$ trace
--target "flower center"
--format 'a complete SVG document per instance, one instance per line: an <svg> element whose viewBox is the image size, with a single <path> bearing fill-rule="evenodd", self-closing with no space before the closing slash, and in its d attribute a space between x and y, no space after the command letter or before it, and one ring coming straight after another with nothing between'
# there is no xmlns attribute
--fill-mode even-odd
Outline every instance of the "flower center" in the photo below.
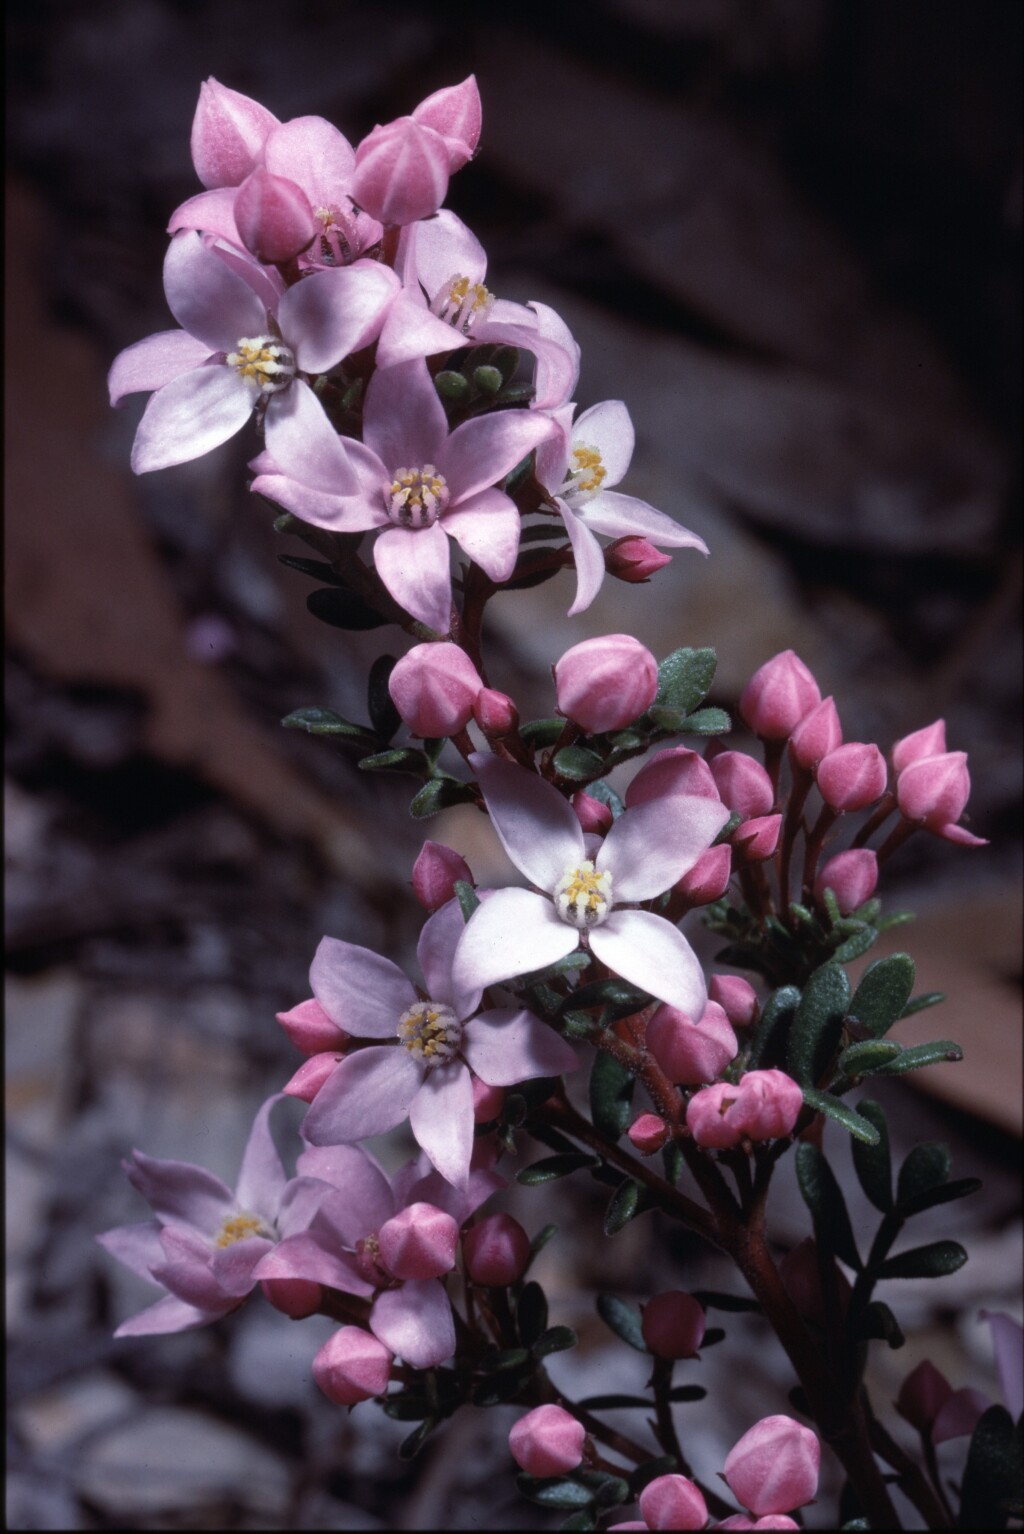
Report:
<svg viewBox="0 0 1024 1534"><path fill-rule="evenodd" d="M417 1003L401 1015L397 1030L398 1037L414 1057L431 1066L446 1063L456 1055L463 1027L450 1007L431 1001Z"/></svg>
<svg viewBox="0 0 1024 1534"><path fill-rule="evenodd" d="M591 495L597 492L607 476L607 470L603 463L599 449L581 442L573 443L570 456L570 464L563 487L563 493L574 493L578 495Z"/></svg>
<svg viewBox="0 0 1024 1534"><path fill-rule="evenodd" d="M612 877L610 871L598 872L590 859L577 866L568 867L553 891L553 898L559 914L564 921L580 930L599 925L605 921L611 910L612 902Z"/></svg>
<svg viewBox="0 0 1024 1534"><path fill-rule="evenodd" d="M381 1262L378 1234L374 1233L358 1240L355 1245L355 1254L358 1267L367 1281L378 1287L390 1285L391 1277Z"/></svg>
<svg viewBox="0 0 1024 1534"><path fill-rule="evenodd" d="M487 315L493 307L495 300L494 295L481 283L473 283L467 276L456 274L443 285L430 304L431 311L463 334L468 335L477 323Z"/></svg>
<svg viewBox="0 0 1024 1534"><path fill-rule="evenodd" d="M217 1248L226 1248L240 1241L253 1236L273 1238L273 1232L261 1217L253 1213L243 1211L236 1214L225 1217L214 1243Z"/></svg>
<svg viewBox="0 0 1024 1534"><path fill-rule="evenodd" d="M271 335L239 339L235 351L226 356L227 365L236 369L245 382L262 394L274 394L286 389L296 375L295 359L292 350Z"/></svg>
<svg viewBox="0 0 1024 1534"><path fill-rule="evenodd" d="M398 468L388 493L388 513L391 520L399 526L415 529L430 527L447 507L450 495L446 480L429 462L418 469Z"/></svg>

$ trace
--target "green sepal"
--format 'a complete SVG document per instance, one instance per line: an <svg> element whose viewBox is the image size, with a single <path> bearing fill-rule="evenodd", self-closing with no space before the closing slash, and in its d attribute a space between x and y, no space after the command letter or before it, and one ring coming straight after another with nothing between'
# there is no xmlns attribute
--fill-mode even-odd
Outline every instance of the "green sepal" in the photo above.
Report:
<svg viewBox="0 0 1024 1534"><path fill-rule="evenodd" d="M914 960L906 953L897 953L876 961L865 971L850 1003L850 1013L876 1038L883 1037L903 1012L913 988L915 977Z"/></svg>
<svg viewBox="0 0 1024 1534"><path fill-rule="evenodd" d="M389 679L397 662L394 656L382 655L376 659L370 667L368 679L368 709L371 721L379 739L385 743L391 740L401 724L401 717L391 698L388 688Z"/></svg>
<svg viewBox="0 0 1024 1534"><path fill-rule="evenodd" d="M881 1066L889 1063L902 1053L902 1046L893 1041L882 1039L869 1039L849 1046L842 1051L836 1063L836 1074L851 1078L872 1073Z"/></svg>
<svg viewBox="0 0 1024 1534"><path fill-rule="evenodd" d="M589 784L586 792L600 803L609 808L614 818L618 818L625 808L623 800L613 787L609 785L605 779L601 778Z"/></svg>
<svg viewBox="0 0 1024 1534"><path fill-rule="evenodd" d="M837 964L829 962L812 972L804 988L786 1042L785 1069L800 1085L814 1086L826 1072L835 1052L850 1003L850 986L845 971Z"/></svg>
<svg viewBox="0 0 1024 1534"><path fill-rule="evenodd" d="M521 1343L530 1350L548 1328L548 1306L544 1291L538 1283L530 1281L523 1287L516 1304L516 1325Z"/></svg>
<svg viewBox="0 0 1024 1534"><path fill-rule="evenodd" d="M566 746L556 753L553 763L555 769L562 778L575 782L582 782L599 775L604 769L603 758L586 748L579 746Z"/></svg>
<svg viewBox="0 0 1024 1534"><path fill-rule="evenodd" d="M857 1104L859 1114L877 1130L878 1138L874 1144L856 1139L852 1143L854 1168L863 1191L874 1207L885 1215L893 1209L891 1156L887 1123L882 1107L871 1099L865 1099Z"/></svg>
<svg viewBox="0 0 1024 1534"><path fill-rule="evenodd" d="M551 746L559 739L565 728L566 722L563 717L543 718L528 722L520 726L519 731L520 737L529 744L538 748Z"/></svg>
<svg viewBox="0 0 1024 1534"><path fill-rule="evenodd" d="M359 768L364 771L394 771L411 773L419 775L427 769L427 759L421 750L408 747L400 747L377 752L362 758L358 764Z"/></svg>
<svg viewBox="0 0 1024 1534"><path fill-rule="evenodd" d="M608 1052L600 1051L595 1056L590 1076L589 1091L591 1117L595 1128L612 1141L618 1140L628 1127L632 1118L631 1106L636 1083L633 1073Z"/></svg>
<svg viewBox="0 0 1024 1534"><path fill-rule="evenodd" d="M353 724L332 710L318 706L307 706L292 712L281 720L282 727L290 729L301 729L311 734L321 736L333 736L356 741L366 745L374 744L374 736L366 727Z"/></svg>
<svg viewBox="0 0 1024 1534"><path fill-rule="evenodd" d="M889 1258L881 1267L878 1275L880 1279L899 1278L937 1278L947 1276L956 1271L966 1263L968 1254L960 1243L952 1240L939 1240L904 1252Z"/></svg>
<svg viewBox="0 0 1024 1534"><path fill-rule="evenodd" d="M569 1350L578 1345L578 1337L575 1331L567 1326L561 1325L548 1328L532 1346L533 1358L540 1359L554 1353Z"/></svg>
<svg viewBox="0 0 1024 1534"><path fill-rule="evenodd" d="M454 886L455 893L459 903L461 912L464 922L468 922L480 904L480 900L473 886L464 880L456 880Z"/></svg>
<svg viewBox="0 0 1024 1534"><path fill-rule="evenodd" d="M545 1158L522 1169L516 1174L516 1181L523 1185L530 1186L559 1179L585 1167L596 1165L598 1159L584 1152L574 1151Z"/></svg>
<svg viewBox="0 0 1024 1534"><path fill-rule="evenodd" d="M708 736L728 733L732 728L731 716L724 710L717 707L709 707L687 714L679 729L681 734Z"/></svg>
<svg viewBox="0 0 1024 1534"><path fill-rule="evenodd" d="M888 1305L881 1301L873 1300L865 1308L858 1322L857 1335L860 1341L884 1340L892 1350L899 1349L905 1344L906 1338L894 1314Z"/></svg>
<svg viewBox="0 0 1024 1534"><path fill-rule="evenodd" d="M650 1207L643 1186L633 1179L627 1178L614 1192L607 1208L603 1225L604 1233L610 1237L622 1229L638 1215Z"/></svg>
<svg viewBox="0 0 1024 1534"><path fill-rule="evenodd" d="M951 1165L951 1156L948 1146L941 1142L922 1142L912 1148L900 1168L897 1179L896 1204L898 1212L905 1213L906 1206L947 1182Z"/></svg>
<svg viewBox="0 0 1024 1534"><path fill-rule="evenodd" d="M338 587L344 586L344 582L331 565L323 561L309 559L299 556L280 554L277 557L280 563L303 574Z"/></svg>
<svg viewBox="0 0 1024 1534"><path fill-rule="evenodd" d="M773 1064L782 1059L784 1042L800 1001L800 991L796 986L788 985L774 990L767 998L755 1031L748 1055L747 1069L761 1069L766 1063Z"/></svg>
<svg viewBox="0 0 1024 1534"><path fill-rule="evenodd" d="M648 1353L647 1346L643 1338L640 1312L634 1307L614 1296L606 1294L598 1294L596 1302L596 1308L602 1320L621 1340L640 1353Z"/></svg>
<svg viewBox="0 0 1024 1534"><path fill-rule="evenodd" d="M388 624L391 620L384 616L353 592L332 586L317 589L309 593L306 598L307 610L315 617L331 626L350 631L368 631Z"/></svg>
<svg viewBox="0 0 1024 1534"><path fill-rule="evenodd" d="M804 1142L798 1145L796 1155L796 1172L800 1191L811 1213L817 1239L820 1246L858 1272L862 1268L843 1194L832 1170L824 1156L814 1145Z"/></svg>
<svg viewBox="0 0 1024 1534"><path fill-rule="evenodd" d="M735 831L743 822L743 817L739 812L733 811L728 819L717 834L710 846L717 846L729 841Z"/></svg>
<svg viewBox="0 0 1024 1534"><path fill-rule="evenodd" d="M889 1064L880 1068L875 1072L876 1076L900 1075L940 1062L954 1063L963 1060L963 1050L958 1044L947 1040L939 1040L905 1048L899 1056Z"/></svg>
<svg viewBox="0 0 1024 1534"><path fill-rule="evenodd" d="M565 1509L590 1507L593 1502L592 1493L586 1488L573 1481L558 1479L540 1479L521 1473L516 1478L517 1487L527 1499L542 1506Z"/></svg>
<svg viewBox="0 0 1024 1534"><path fill-rule="evenodd" d="M697 649L685 647L676 650L662 660L658 668L658 688L656 704L688 713L699 705L707 694L713 682L717 661L716 651L709 647Z"/></svg>
<svg viewBox="0 0 1024 1534"><path fill-rule="evenodd" d="M429 780L415 795L410 803L409 812L416 819L428 818L443 810L459 804L475 801L475 792L470 785L452 777L444 776Z"/></svg>

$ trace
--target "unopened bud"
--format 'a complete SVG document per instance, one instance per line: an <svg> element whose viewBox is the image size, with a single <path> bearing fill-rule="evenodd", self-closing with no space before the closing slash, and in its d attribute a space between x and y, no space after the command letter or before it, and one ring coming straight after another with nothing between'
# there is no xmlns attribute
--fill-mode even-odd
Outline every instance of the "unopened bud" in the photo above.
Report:
<svg viewBox="0 0 1024 1534"><path fill-rule="evenodd" d="M820 702L821 696L817 682L808 668L791 649L777 655L760 667L747 684L741 696L739 710L742 717L752 731L764 739L786 739L810 710Z"/></svg>
<svg viewBox="0 0 1024 1534"><path fill-rule="evenodd" d="M722 751L712 756L709 766L722 802L732 811L740 814L745 821L768 815L773 809L774 791L770 777L762 765L744 752L736 751Z"/></svg>
<svg viewBox="0 0 1024 1534"><path fill-rule="evenodd" d="M305 1061L282 1088L284 1093L311 1104L344 1055L333 1051L325 1051L316 1054Z"/></svg>
<svg viewBox="0 0 1024 1534"><path fill-rule="evenodd" d="M716 1003L710 1000L698 1022L670 1004L661 1004L647 1025L645 1043L671 1082L686 1085L706 1084L715 1080L738 1052L738 1042L724 1010Z"/></svg>
<svg viewBox="0 0 1024 1534"><path fill-rule="evenodd" d="M671 795L684 795L719 799L719 792L709 765L701 755L685 747L675 747L661 751L647 761L626 789L625 802L628 807Z"/></svg>
<svg viewBox="0 0 1024 1534"><path fill-rule="evenodd" d="M314 1380L322 1392L335 1403L350 1406L385 1392L390 1378L393 1356L377 1338L355 1326L345 1326L333 1335L314 1357L312 1367Z"/></svg>
<svg viewBox="0 0 1024 1534"><path fill-rule="evenodd" d="M273 1278L262 1280L260 1286L265 1297L272 1306L293 1319L304 1319L318 1312L323 1298L322 1286L315 1281L293 1278Z"/></svg>
<svg viewBox="0 0 1024 1534"><path fill-rule="evenodd" d="M674 887L686 899L689 906L696 907L706 905L721 898L728 888L732 870L732 848L727 844L721 844L707 849L697 860L691 869L679 879Z"/></svg>
<svg viewBox="0 0 1024 1534"><path fill-rule="evenodd" d="M259 261L271 264L289 261L309 246L318 231L318 225L306 195L296 183L284 177L273 175L260 165L244 180L235 197L233 210L237 229L245 246Z"/></svg>
<svg viewBox="0 0 1024 1534"><path fill-rule="evenodd" d="M602 835L606 834L613 824L612 810L605 804L588 794L583 790L579 790L572 796L571 803L584 832Z"/></svg>
<svg viewBox="0 0 1024 1534"><path fill-rule="evenodd" d="M695 1357L703 1339L706 1328L706 1316L703 1308L693 1296L685 1292L677 1291L656 1295L643 1307L641 1327L643 1338L651 1352L669 1360Z"/></svg>
<svg viewBox="0 0 1024 1534"><path fill-rule="evenodd" d="M375 128L357 147L355 169L352 182L352 196L357 205L384 225L405 225L428 218L438 210L446 195L449 176L449 153L445 140L437 132L410 117L403 117Z"/></svg>
<svg viewBox="0 0 1024 1534"><path fill-rule="evenodd" d="M735 975L717 975L710 978L708 990L709 998L721 1006L734 1029L753 1026L757 1021L760 1009L758 996L753 986L743 977Z"/></svg>
<svg viewBox="0 0 1024 1534"><path fill-rule="evenodd" d="M985 845L984 841L957 824L969 798L970 782L966 752L949 752L912 761L899 772L896 784L896 795L901 815L946 839L968 845Z"/></svg>
<svg viewBox="0 0 1024 1534"><path fill-rule="evenodd" d="M777 813L750 819L742 823L732 835L732 844L735 863L739 866L765 861L773 856L777 850L782 823L782 815Z"/></svg>
<svg viewBox="0 0 1024 1534"><path fill-rule="evenodd" d="M798 723L790 735L788 748L792 760L807 771L815 772L822 758L839 747L842 742L842 728L833 698L829 696L813 707Z"/></svg>
<svg viewBox="0 0 1024 1534"><path fill-rule="evenodd" d="M310 1056L329 1050L338 1051L343 1049L349 1041L349 1035L333 1021L315 998L309 998L287 1011L276 1014L276 1020L283 1028L292 1043L305 1055Z"/></svg>
<svg viewBox="0 0 1024 1534"><path fill-rule="evenodd" d="M378 1243L381 1260L392 1277L404 1280L425 1280L439 1277L454 1267L459 1234L459 1225L452 1216L428 1203L412 1203L379 1228Z"/></svg>
<svg viewBox="0 0 1024 1534"><path fill-rule="evenodd" d="M469 381L462 373L454 370L443 370L434 377L435 389L444 398L457 403L464 401L468 396L470 389Z"/></svg>
<svg viewBox="0 0 1024 1534"><path fill-rule="evenodd" d="M648 581L653 574L671 562L671 556L659 550L645 538L636 536L626 536L615 541L605 548L605 566L609 574L627 583L642 583Z"/></svg>
<svg viewBox="0 0 1024 1534"><path fill-rule="evenodd" d="M652 1479L639 1494L639 1506L646 1528L650 1530L701 1530L707 1525L708 1511L704 1496L695 1482L680 1474L669 1474Z"/></svg>
<svg viewBox="0 0 1024 1534"><path fill-rule="evenodd" d="M558 707L560 712L589 733L600 733L618 730L631 723L653 703L658 687L657 663L653 655L633 637L625 634L612 634L583 641L566 652L555 665L554 672Z"/></svg>
<svg viewBox="0 0 1024 1534"><path fill-rule="evenodd" d="M824 903L825 888L832 888L841 915L847 916L871 897L877 885L878 877L877 857L874 851L864 848L855 848L839 853L828 860L816 877L813 888L815 900L821 907Z"/></svg>
<svg viewBox="0 0 1024 1534"><path fill-rule="evenodd" d="M415 895L427 911L433 912L439 909L456 895L455 884L460 881L472 885L474 881L468 864L452 847L426 840L413 866L412 883Z"/></svg>
<svg viewBox="0 0 1024 1534"><path fill-rule="evenodd" d="M826 804L836 812L843 813L860 810L876 802L885 791L887 783L887 770L884 757L877 746L869 743L853 742L838 747L823 758L818 765L816 779L818 788Z"/></svg>
<svg viewBox="0 0 1024 1534"><path fill-rule="evenodd" d="M502 387L503 381L501 372L495 367L484 364L474 369L473 380L477 388L481 393L492 396L497 394Z"/></svg>
<svg viewBox="0 0 1024 1534"><path fill-rule="evenodd" d="M815 1434L787 1415L765 1417L745 1433L730 1452L725 1461L724 1477L739 1501L758 1516L786 1513L811 1501L816 1493L820 1463L820 1445Z"/></svg>
<svg viewBox="0 0 1024 1534"><path fill-rule="evenodd" d="M478 693L474 704L473 715L476 722L488 739L500 739L509 735L517 730L519 722L519 713L512 699L506 694L498 690L484 687Z"/></svg>
<svg viewBox="0 0 1024 1534"><path fill-rule="evenodd" d="M629 1140L643 1156L651 1155L664 1146L670 1135L669 1127L661 1117L652 1113L641 1113L627 1131Z"/></svg>
<svg viewBox="0 0 1024 1534"><path fill-rule="evenodd" d="M945 754L947 750L945 723L944 719L940 719L896 741L892 748L892 759L894 770L898 774L912 763L927 757Z"/></svg>
<svg viewBox="0 0 1024 1534"><path fill-rule="evenodd" d="M924 1359L904 1380L895 1403L896 1410L922 1434L929 1435L938 1413L953 1394L952 1387L943 1375L929 1360Z"/></svg>
<svg viewBox="0 0 1024 1534"><path fill-rule="evenodd" d="M563 1474L578 1467L582 1460L586 1435L585 1428L566 1410L556 1404L547 1404L530 1411L513 1425L509 1435L510 1452L520 1468L535 1477L547 1477Z"/></svg>
<svg viewBox="0 0 1024 1534"><path fill-rule="evenodd" d="M504 1087L487 1085L479 1077L473 1076L472 1081L474 1122L479 1123L491 1123L499 1117L504 1106L506 1091ZM477 1140L477 1146L483 1145L483 1140Z"/></svg>
<svg viewBox="0 0 1024 1534"><path fill-rule="evenodd" d="M414 109L412 116L415 121L437 132L444 140L449 154L449 172L454 173L471 159L479 142L482 117L481 103L475 75L471 75L458 85L443 88L430 95Z"/></svg>
<svg viewBox="0 0 1024 1534"><path fill-rule="evenodd" d="M529 1236L517 1220L504 1213L495 1213L470 1228L463 1237L462 1248L466 1273L472 1282L493 1287L504 1287L516 1281L526 1268L531 1249Z"/></svg>
<svg viewBox="0 0 1024 1534"><path fill-rule="evenodd" d="M199 179L207 189L239 186L261 161L264 145L271 130L278 126L278 119L256 101L221 84L211 76L202 85L191 132L191 153Z"/></svg>
<svg viewBox="0 0 1024 1534"><path fill-rule="evenodd" d="M474 703L483 684L470 658L455 644L440 641L417 645L398 661L390 675L388 689L396 708L412 734L429 739L453 735L464 729L472 715Z"/></svg>

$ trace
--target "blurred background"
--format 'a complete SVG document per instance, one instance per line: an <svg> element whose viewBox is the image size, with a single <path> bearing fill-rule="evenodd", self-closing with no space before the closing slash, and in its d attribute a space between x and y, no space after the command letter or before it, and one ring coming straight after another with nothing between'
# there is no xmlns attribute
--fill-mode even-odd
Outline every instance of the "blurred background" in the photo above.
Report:
<svg viewBox="0 0 1024 1534"><path fill-rule="evenodd" d="M838 702L847 739L891 740L944 715L951 748L971 752L970 827L991 845L968 851L917 835L890 866L889 905L921 913L897 938L917 957L919 988L947 991L948 1006L913 1019L927 1035L962 1040L967 1059L890 1092L898 1148L921 1138L951 1141L955 1176L984 1175L985 1192L919 1223L921 1240L956 1229L973 1257L950 1281L904 1283L888 1297L914 1338L872 1364L881 1403L925 1355L953 1382L999 1394L979 1307L1020 1311L1019 1135L1020 245L1021 232L1020 5L1010 0L582 0L488 6L381 0L38 0L8 5L6 690L8 1525L28 1529L554 1527L559 1520L519 1501L506 1467L507 1410L458 1416L411 1467L394 1456L405 1430L368 1405L348 1417L316 1396L308 1366L330 1323L292 1324L259 1302L199 1334L114 1343L113 1326L154 1296L95 1247L95 1232L147 1215L118 1168L130 1147L205 1164L232 1183L254 1109L298 1063L272 1016L308 994L308 961L324 932L410 959L420 918L407 883L423 834L458 845L484 882L495 854L469 811L421 825L406 817L409 787L359 775L342 749L278 729L285 712L315 702L360 720L368 661L407 642L396 630L351 636L307 615L307 582L275 557L303 551L245 491L248 433L198 463L135 480L127 461L143 398L110 412L104 374L119 349L169 324L160 281L168 213L196 189L188 137L200 81L211 75L287 117L326 115L353 139L475 70L485 105L480 157L453 180L448 203L484 240L499 295L554 305L582 342L579 406L624 398L638 430L628 489L703 535L712 558L683 553L646 588L607 582L595 607L570 623L571 576L492 604L492 677L532 715L551 711L550 661L586 635L632 629L655 651L712 643L720 654L713 702L732 708L749 673L779 649L794 647ZM575 1183L550 1204L519 1190L512 1206L531 1230L553 1217L563 1229L537 1270L582 1345L552 1372L578 1394L643 1383L591 1311L594 1285L641 1298L653 1268L660 1287L736 1286L712 1259L648 1216L596 1251L586 1238L603 1193ZM708 1478L755 1417L785 1408L786 1366L744 1317L688 1377L712 1385L697 1428L679 1413L691 1457ZM805 1233L803 1206L782 1177L775 1219L782 1246Z"/></svg>

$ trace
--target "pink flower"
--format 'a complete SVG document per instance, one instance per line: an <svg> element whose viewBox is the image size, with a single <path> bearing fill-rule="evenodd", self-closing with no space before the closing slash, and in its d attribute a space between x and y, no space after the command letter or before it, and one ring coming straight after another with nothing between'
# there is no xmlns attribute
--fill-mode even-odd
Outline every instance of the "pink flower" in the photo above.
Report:
<svg viewBox="0 0 1024 1534"><path fill-rule="evenodd" d="M407 115L375 128L358 146L351 193L357 204L385 226L409 224L436 213L447 193L450 165L448 146L440 134Z"/></svg>
<svg viewBox="0 0 1024 1534"><path fill-rule="evenodd" d="M703 972L688 943L676 927L659 915L623 905L653 899L672 885L716 836L729 812L715 799L682 795L627 809L616 821L591 861L583 832L572 807L551 784L517 766L477 752L470 758L498 836L512 862L536 887L535 892L511 887L495 892L473 914L458 945L453 972L457 992L471 992L554 963L585 944L599 961L628 981L692 1014L701 1015L706 999Z"/></svg>
<svg viewBox="0 0 1024 1534"><path fill-rule="evenodd" d="M843 813L860 810L877 801L885 791L887 782L887 769L883 755L875 744L851 742L840 746L823 757L819 762L816 775L817 786L827 805L836 812Z"/></svg>
<svg viewBox="0 0 1024 1534"><path fill-rule="evenodd" d="M554 673L558 710L589 733L603 733L621 729L630 724L654 702L658 687L658 666L652 653L629 634L610 634L585 640L567 650L555 664Z"/></svg>
<svg viewBox="0 0 1024 1534"><path fill-rule="evenodd" d="M766 860L774 855L777 848L782 826L782 813L776 813L751 818L743 822L733 833L731 839L734 852L734 861L738 866Z"/></svg>
<svg viewBox="0 0 1024 1534"><path fill-rule="evenodd" d="M282 452L268 440L274 471L261 472L251 487L310 523L344 533L381 529L372 549L377 571L386 588L405 611L444 635L452 620L449 536L497 582L509 578L518 552L519 514L513 501L494 486L551 431L547 419L522 410L503 411L468 420L451 433L425 362L416 360L376 371L367 389L363 417L364 443L336 436L322 411L308 442L290 441ZM289 292L302 291L313 277Z"/></svg>
<svg viewBox="0 0 1024 1534"><path fill-rule="evenodd" d="M922 758L945 754L947 750L945 723L944 719L940 719L896 741L892 748L892 759L894 770L898 774L906 767Z"/></svg>
<svg viewBox="0 0 1024 1534"><path fill-rule="evenodd" d="M822 758L842 745L842 729L833 698L829 696L816 705L801 719L792 732L789 739L789 753L794 763L808 771L815 772Z"/></svg>
<svg viewBox="0 0 1024 1534"><path fill-rule="evenodd" d="M390 675L388 689L397 710L412 734L427 739L451 736L463 730L472 716L476 700L484 684L466 652L453 643L438 642L417 645L398 661Z"/></svg>
<svg viewBox="0 0 1024 1534"><path fill-rule="evenodd" d="M735 1445L725 1460L724 1477L739 1501L757 1516L787 1513L813 1499L817 1487L820 1459L820 1445L814 1433L788 1416L778 1415L760 1419Z"/></svg>
<svg viewBox="0 0 1024 1534"><path fill-rule="evenodd" d="M698 1022L673 1006L662 1005L654 1014L647 1026L645 1043L671 1081L688 1086L713 1082L737 1054L739 1044L723 1008L713 1001L708 1002Z"/></svg>
<svg viewBox="0 0 1024 1534"><path fill-rule="evenodd" d="M683 1475L671 1474L658 1477L648 1483L639 1496L639 1505L643 1520L609 1525L608 1534L613 1534L617 1530L644 1530L659 1531L704 1529L709 1513L703 1496L697 1484Z"/></svg>
<svg viewBox="0 0 1024 1534"><path fill-rule="evenodd" d="M500 1212L489 1216L469 1229L463 1237L462 1247L465 1271L472 1282L495 1287L504 1287L516 1281L525 1269L531 1252L530 1239L522 1226L510 1215Z"/></svg>
<svg viewBox="0 0 1024 1534"><path fill-rule="evenodd" d="M627 536L616 540L605 548L604 554L607 573L627 583L646 583L655 572L671 563L671 556L661 553L648 539L637 536Z"/></svg>
<svg viewBox="0 0 1024 1534"><path fill-rule="evenodd" d="M777 1070L747 1071L736 1086L722 1081L695 1093L688 1104L686 1118L696 1143L705 1148L726 1148L734 1146L744 1138L756 1141L780 1137L792 1131L803 1104L800 1086L784 1073Z"/></svg>
<svg viewBox="0 0 1024 1534"><path fill-rule="evenodd" d="M629 1139L636 1149L644 1156L653 1154L665 1145L670 1136L670 1128L661 1117L652 1113L641 1113L627 1131Z"/></svg>
<svg viewBox="0 0 1024 1534"><path fill-rule="evenodd" d="M363 1400L385 1394L390 1377L393 1356L375 1337L355 1326L343 1326L321 1347L314 1358L312 1366L314 1380L322 1392L336 1404L351 1406Z"/></svg>
<svg viewBox="0 0 1024 1534"><path fill-rule="evenodd" d="M853 848L835 855L826 862L814 880L814 896L819 905L823 904L825 888L832 888L841 915L847 916L871 897L877 885L878 865L876 853L866 848Z"/></svg>
<svg viewBox="0 0 1024 1534"><path fill-rule="evenodd" d="M744 752L725 750L711 757L709 764L719 795L730 811L740 813L745 821L771 814L774 801L774 791L770 777L762 765Z"/></svg>
<svg viewBox="0 0 1024 1534"><path fill-rule="evenodd" d="M761 666L747 684L741 696L739 707L741 716L754 733L764 739L787 739L801 721L821 700L820 690L811 672L791 649L778 654Z"/></svg>
<svg viewBox="0 0 1024 1534"><path fill-rule="evenodd" d="M449 169L453 173L464 166L474 155L480 138L482 119L481 101L475 75L471 75L458 85L441 88L423 100L412 112L413 120L441 134L449 150Z"/></svg>
<svg viewBox="0 0 1024 1534"><path fill-rule="evenodd" d="M944 839L970 846L987 845L986 840L975 836L958 824L971 791L966 752L945 752L937 755L915 757L897 773L896 795L901 815L907 820L918 824Z"/></svg>
<svg viewBox="0 0 1024 1534"><path fill-rule="evenodd" d="M212 76L202 83L191 132L191 152L197 175L205 188L237 187L262 160L263 147L271 130L278 125L278 119L255 100L222 85Z"/></svg>
<svg viewBox="0 0 1024 1534"><path fill-rule="evenodd" d="M184 328L151 336L119 353L109 373L111 404L134 392L155 390L138 427L131 456L135 473L149 472L200 457L235 435L258 407L264 412L267 446L273 455L300 458L314 484L323 480L322 433L335 437L316 398L298 373L320 374L372 339L395 288L395 275L376 263L361 263L343 271L317 273L282 293L264 270L208 246L193 232L173 238L164 263L164 282L169 308ZM357 475L347 466L330 480L351 493L358 484Z"/></svg>
<svg viewBox="0 0 1024 1534"><path fill-rule="evenodd" d="M529 1474L538 1477L559 1475L576 1468L581 1463L586 1435L584 1427L563 1408L555 1404L547 1404L530 1411L513 1425L509 1435L509 1450L520 1467Z"/></svg>
<svg viewBox="0 0 1024 1534"><path fill-rule="evenodd" d="M455 990L452 979L452 957L464 928L459 902L453 900L426 920L417 951L428 990L420 994L396 965L366 949L331 938L322 939L311 966L311 989L330 1017L344 1019L347 1033L376 1042L347 1054L317 1094L304 1122L304 1134L313 1145L346 1144L388 1131L408 1116L413 1134L442 1175L457 1187L465 1187L473 1148L473 1102L471 1070L490 1086L507 1086L536 1076L558 1075L578 1064L572 1048L529 1012L517 1007L492 1008L474 1017L481 988Z"/></svg>
<svg viewBox="0 0 1024 1534"><path fill-rule="evenodd" d="M677 794L686 796L695 795L719 801L719 791L710 767L703 757L688 748L680 746L663 750L648 759L627 788L624 801L628 807Z"/></svg>
<svg viewBox="0 0 1024 1534"><path fill-rule="evenodd" d="M634 430L623 401L606 401L588 409L572 424L573 405L551 411L558 432L538 451L536 474L563 518L577 569L577 591L568 615L584 611L595 599L605 577L605 555L596 535L601 534L617 539L634 535L670 548L695 548L707 556L708 550L703 540L645 502L613 490L629 469L634 443Z"/></svg>
<svg viewBox="0 0 1024 1534"><path fill-rule="evenodd" d="M643 1307L641 1328L644 1340L651 1352L660 1357L675 1360L696 1357L706 1329L706 1316L703 1308L693 1296L683 1291L670 1291L656 1295Z"/></svg>

